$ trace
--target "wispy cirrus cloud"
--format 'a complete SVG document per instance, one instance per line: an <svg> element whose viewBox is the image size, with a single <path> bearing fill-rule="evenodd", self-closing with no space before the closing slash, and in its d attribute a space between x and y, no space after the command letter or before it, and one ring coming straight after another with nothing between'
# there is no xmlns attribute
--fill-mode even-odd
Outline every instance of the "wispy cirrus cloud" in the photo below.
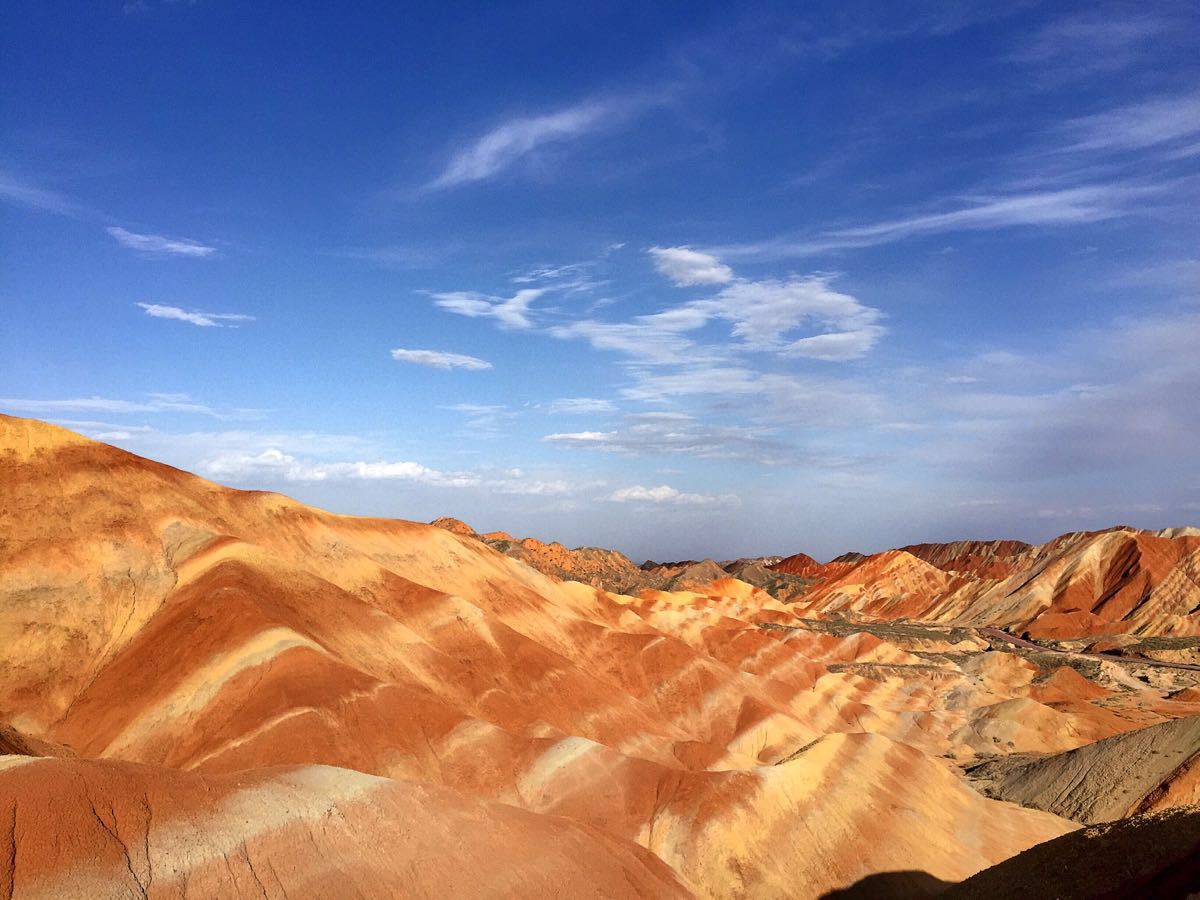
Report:
<svg viewBox="0 0 1200 900"><path fill-rule="evenodd" d="M825 231L809 237L776 238L763 241L723 246L713 251L729 257L760 260L817 255L831 251L871 247L934 234L1028 227L1058 227L1087 224L1111 220L1130 214L1135 205L1167 190L1163 184L1111 183L961 198L956 206L947 210L888 219L863 225Z"/></svg>
<svg viewBox="0 0 1200 900"><path fill-rule="evenodd" d="M1063 124L1060 130L1066 140L1060 152L1108 152L1144 150L1150 148L1163 148L1178 155L1200 155L1200 89L1181 94L1156 97L1103 112L1071 119Z"/></svg>
<svg viewBox="0 0 1200 900"><path fill-rule="evenodd" d="M548 144L568 142L606 127L621 110L610 102L591 100L547 114L510 119L493 128L468 146L454 153L441 174L427 186L432 189L445 189L490 179L511 168L525 156Z"/></svg>
<svg viewBox="0 0 1200 900"><path fill-rule="evenodd" d="M216 248L188 238L169 238L161 235L136 233L118 226L110 226L105 229L107 233L123 246L136 251L149 254L202 258L215 254Z"/></svg>
<svg viewBox="0 0 1200 900"><path fill-rule="evenodd" d="M652 107L663 103L669 89L661 89L589 98L552 112L507 119L453 153L440 174L425 186L427 190L443 190L492 180L512 170L544 148L565 145L588 136L616 129Z"/></svg>
<svg viewBox="0 0 1200 900"><path fill-rule="evenodd" d="M224 410L196 401L187 393L149 393L136 400L96 396L86 397L72 397L60 399L0 398L0 406L10 410L45 415L67 412L134 413L192 413L223 419L257 418L262 410L235 408Z"/></svg>
<svg viewBox="0 0 1200 900"><path fill-rule="evenodd" d="M507 298L496 297L472 291L433 293L435 305L448 312L468 317L489 317L495 319L502 328L527 329L533 326L528 314L531 304L546 292L540 288L525 288L517 291L514 296Z"/></svg>
<svg viewBox="0 0 1200 900"><path fill-rule="evenodd" d="M42 187L10 172L0 170L0 201L39 211L65 216L78 217L93 214L86 207L64 193Z"/></svg>
<svg viewBox="0 0 1200 900"><path fill-rule="evenodd" d="M761 426L724 426L698 420L685 413L665 412L628 415L622 427L604 431L559 432L546 435L541 439L546 443L562 447L631 456L682 455L694 458L750 461L770 465L774 465L797 461L802 455L788 443L777 438L771 429Z"/></svg>
<svg viewBox="0 0 1200 900"><path fill-rule="evenodd" d="M546 403L541 407L550 415L581 415L610 413L616 410L616 406L611 400L596 398L561 398Z"/></svg>
<svg viewBox="0 0 1200 900"><path fill-rule="evenodd" d="M44 187L11 172L0 170L0 201L38 211L76 219L104 222L112 222L114 217L85 205L65 193ZM147 255L179 256L202 259L217 252L215 247L187 238L172 238L160 235L134 232L118 225L107 225L104 230L107 234L123 246Z"/></svg>
<svg viewBox="0 0 1200 900"><path fill-rule="evenodd" d="M1038 68L1047 86L1125 68L1159 48L1183 23L1168 11L1147 6L1117 9L1099 7L1053 19L1030 34L1022 36L1007 57L1009 61Z"/></svg>
<svg viewBox="0 0 1200 900"><path fill-rule="evenodd" d="M474 437L499 437L504 433L506 425L518 416L519 412L501 404L483 404L466 402L440 407L460 414L465 417L464 428Z"/></svg>
<svg viewBox="0 0 1200 900"><path fill-rule="evenodd" d="M173 306L138 302L136 305L143 309L148 316L182 321L199 327L236 327L236 323L254 321L256 317L246 314L224 313L214 313L186 310Z"/></svg>
<svg viewBox="0 0 1200 900"><path fill-rule="evenodd" d="M398 348L391 350L391 357L396 360L444 370L461 369L472 371L492 369L492 364L485 360L468 355L436 350Z"/></svg>

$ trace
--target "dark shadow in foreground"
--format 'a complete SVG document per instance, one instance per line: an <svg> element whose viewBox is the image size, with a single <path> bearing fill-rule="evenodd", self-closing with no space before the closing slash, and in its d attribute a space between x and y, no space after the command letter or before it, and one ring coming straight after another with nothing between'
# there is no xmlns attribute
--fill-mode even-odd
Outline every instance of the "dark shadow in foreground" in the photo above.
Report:
<svg viewBox="0 0 1200 900"><path fill-rule="evenodd" d="M917 870L876 873L865 877L851 886L835 890L823 895L822 900L904 900L939 896L954 884L943 881L926 872Z"/></svg>
<svg viewBox="0 0 1200 900"><path fill-rule="evenodd" d="M1107 898L1111 900L1166 900L1200 895L1200 807L1192 806L1087 827L1038 845L958 883L944 882L922 871L887 872L867 876L855 884L826 894L823 900L891 900L895 898L937 897L941 900L1042 900L1046 898Z"/></svg>

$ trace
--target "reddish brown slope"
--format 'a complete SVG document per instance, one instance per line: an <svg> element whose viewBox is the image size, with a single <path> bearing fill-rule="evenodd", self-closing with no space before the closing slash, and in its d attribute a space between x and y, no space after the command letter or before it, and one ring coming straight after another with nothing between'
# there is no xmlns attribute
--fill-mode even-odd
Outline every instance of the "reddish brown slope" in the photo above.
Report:
<svg viewBox="0 0 1200 900"><path fill-rule="evenodd" d="M908 545L900 549L945 571L971 575L987 579L999 579L1011 576L1034 547L1021 541L1000 540L996 541L959 541L947 543L931 543Z"/></svg>
<svg viewBox="0 0 1200 900"><path fill-rule="evenodd" d="M1200 535L1187 529L1161 534L1119 528L1096 532L1073 533L1036 547L1010 541L915 545L870 556L837 572L831 563L821 567L804 554L780 564L820 579L800 597L797 606L807 616L849 615L872 621L915 619L979 626L994 625L1041 638L1074 638L1105 635L1200 635Z"/></svg>
<svg viewBox="0 0 1200 900"><path fill-rule="evenodd" d="M38 422L0 418L0 483L9 502L0 513L0 643L0 704L21 732L111 762L140 762L211 775L320 763L453 788L475 798L570 817L615 839L649 847L698 892L776 895L788 884L817 893L885 868L916 866L957 879L1070 826L1059 819L981 798L937 756L972 758L980 749L1065 750L1096 737L1179 714L1149 702L1136 708L1074 687L1075 706L1041 699L1037 667L976 640L835 635L800 628L791 608L743 582L724 577L692 591L620 596L546 576L466 535L411 522L336 516L273 494L233 491ZM864 561L860 577L896 562L898 577L914 557ZM798 821L821 835L821 852L793 838ZM847 607L881 600L871 584L860 582ZM917 582L956 577L916 559ZM217 840L199 823L203 847Z"/></svg>
<svg viewBox="0 0 1200 900"><path fill-rule="evenodd" d="M573 821L466 798L450 790L373 777L342 769L316 767L264 769L225 776L205 776L127 763L0 757L0 859L0 895L8 897L73 897L164 896L251 897L326 896L349 897L406 896L483 897L550 896L689 897L671 870L649 851Z"/></svg>

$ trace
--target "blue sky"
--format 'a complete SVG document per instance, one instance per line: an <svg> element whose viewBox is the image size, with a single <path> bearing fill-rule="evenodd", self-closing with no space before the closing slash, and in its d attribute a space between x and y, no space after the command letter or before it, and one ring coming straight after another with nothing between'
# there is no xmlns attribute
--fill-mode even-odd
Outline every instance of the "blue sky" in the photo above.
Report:
<svg viewBox="0 0 1200 900"><path fill-rule="evenodd" d="M916 541L976 537L1046 538L1063 531L1125 523L1155 528L1200 521L1200 16L1192 3L574 4L266 4L143 1L12 6L0 35L1 410L50 420L235 486L274 489L338 511L422 519L455 514L479 528L620 548L637 558L870 550Z"/></svg>

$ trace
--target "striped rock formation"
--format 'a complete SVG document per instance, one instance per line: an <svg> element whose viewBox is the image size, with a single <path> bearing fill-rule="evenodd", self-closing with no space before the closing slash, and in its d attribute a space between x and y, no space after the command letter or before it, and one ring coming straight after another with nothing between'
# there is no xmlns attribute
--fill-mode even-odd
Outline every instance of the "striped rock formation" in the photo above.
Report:
<svg viewBox="0 0 1200 900"><path fill-rule="evenodd" d="M548 576L455 528L329 514L276 494L232 490L43 423L0 417L0 707L0 886L15 896L203 894L238 895L456 895L750 896L817 895L880 872L911 868L954 882L1078 826L1057 815L983 797L955 765L1018 752L1060 752L1138 727L1200 713L1200 698L1146 687L1112 663L1094 679L1001 649L970 628L859 628L808 620L803 610L729 576L685 592L645 590L634 597ZM935 568L915 580L963 577Z"/></svg>
<svg viewBox="0 0 1200 900"><path fill-rule="evenodd" d="M908 619L973 626L994 625L1037 638L1078 638L1101 635L1161 635L1200 636L1200 530L1174 529L1157 533L1118 528L1104 531L1071 533L1037 547L1009 541L914 545L869 556L855 563L838 562L821 565L802 555L785 559L776 568L816 579L817 583L795 600L798 612L811 616L843 615L877 621Z"/></svg>

